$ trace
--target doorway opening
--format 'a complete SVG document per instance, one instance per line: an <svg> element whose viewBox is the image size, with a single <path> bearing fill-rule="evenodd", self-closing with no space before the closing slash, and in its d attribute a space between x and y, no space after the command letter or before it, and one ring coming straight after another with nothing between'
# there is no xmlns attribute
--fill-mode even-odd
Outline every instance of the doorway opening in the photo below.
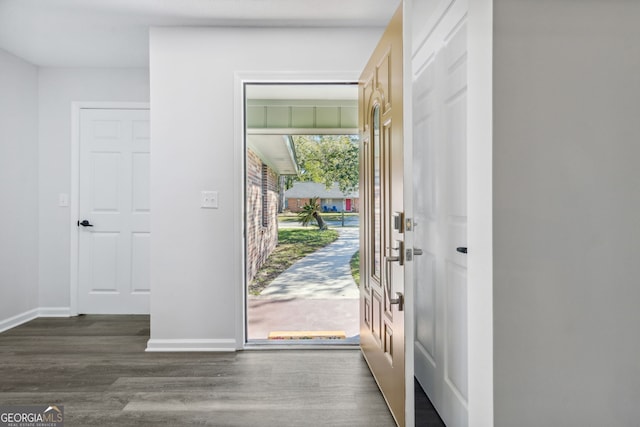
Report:
<svg viewBox="0 0 640 427"><path fill-rule="evenodd" d="M245 133L245 270L246 280L245 335L247 344L288 345L310 344L353 345L359 344L359 294L357 282L359 273L359 179L358 94L357 83L244 83Z"/></svg>

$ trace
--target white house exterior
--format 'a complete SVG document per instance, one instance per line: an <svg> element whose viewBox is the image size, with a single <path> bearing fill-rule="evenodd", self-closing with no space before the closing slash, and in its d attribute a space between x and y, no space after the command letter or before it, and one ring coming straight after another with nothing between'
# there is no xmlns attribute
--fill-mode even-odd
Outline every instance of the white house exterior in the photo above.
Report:
<svg viewBox="0 0 640 427"><path fill-rule="evenodd" d="M285 210L292 212L297 212L301 211L303 206L312 198L318 198L322 212L359 212L359 195L357 191L351 192L345 194L340 191L338 184L334 184L331 188L326 188L326 184L310 182L295 182L293 186L285 191L284 195L285 201Z"/></svg>

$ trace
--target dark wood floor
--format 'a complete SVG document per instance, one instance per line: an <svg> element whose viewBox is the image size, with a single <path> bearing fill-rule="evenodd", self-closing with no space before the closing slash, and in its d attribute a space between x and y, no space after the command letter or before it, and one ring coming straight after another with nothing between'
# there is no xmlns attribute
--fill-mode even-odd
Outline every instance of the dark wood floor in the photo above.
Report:
<svg viewBox="0 0 640 427"><path fill-rule="evenodd" d="M394 422L360 352L356 350L322 350L248 351L232 353L144 353L149 332L149 316L83 316L69 319L38 319L0 334L0 405L64 404L65 426L187 426L200 425L223 426L395 426ZM425 420L431 420L428 407L421 413L423 401L416 414ZM417 426L435 426L443 424L425 424L417 419Z"/></svg>
<svg viewBox="0 0 640 427"><path fill-rule="evenodd" d="M444 423L440 417L426 394L417 381L414 381L415 405L415 427L445 427Z"/></svg>

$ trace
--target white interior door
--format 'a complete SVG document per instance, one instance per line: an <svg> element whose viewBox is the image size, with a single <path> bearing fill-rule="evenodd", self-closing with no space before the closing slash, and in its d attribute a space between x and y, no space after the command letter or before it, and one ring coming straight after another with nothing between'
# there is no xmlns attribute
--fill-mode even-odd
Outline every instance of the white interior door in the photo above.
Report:
<svg viewBox="0 0 640 427"><path fill-rule="evenodd" d="M123 314L149 314L149 296L150 290L149 271L150 207L149 189L150 179L150 148L149 111L132 109L81 109L80 114L79 234L78 313Z"/></svg>
<svg viewBox="0 0 640 427"><path fill-rule="evenodd" d="M425 58L425 62L414 74L413 89L414 183L415 246L423 250L423 255L415 257L415 375L448 427L468 426L467 260L467 170L466 161L467 65L467 37L465 17L454 19L445 12L422 46L424 51L415 53L416 58Z"/></svg>

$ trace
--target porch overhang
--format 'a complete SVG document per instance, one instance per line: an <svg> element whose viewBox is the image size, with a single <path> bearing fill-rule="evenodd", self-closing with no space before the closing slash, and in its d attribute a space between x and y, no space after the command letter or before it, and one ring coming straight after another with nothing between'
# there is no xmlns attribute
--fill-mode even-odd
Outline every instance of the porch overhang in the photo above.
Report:
<svg viewBox="0 0 640 427"><path fill-rule="evenodd" d="M247 146L252 150L268 165L280 175L297 175L298 169L295 150L291 135L349 135L358 134L357 84L258 84L246 84L246 95L245 126Z"/></svg>
<svg viewBox="0 0 640 427"><path fill-rule="evenodd" d="M247 133L247 146L259 156L262 160L267 165L280 175L296 175L298 172L298 168L292 141L290 136L279 134L269 134Z"/></svg>

